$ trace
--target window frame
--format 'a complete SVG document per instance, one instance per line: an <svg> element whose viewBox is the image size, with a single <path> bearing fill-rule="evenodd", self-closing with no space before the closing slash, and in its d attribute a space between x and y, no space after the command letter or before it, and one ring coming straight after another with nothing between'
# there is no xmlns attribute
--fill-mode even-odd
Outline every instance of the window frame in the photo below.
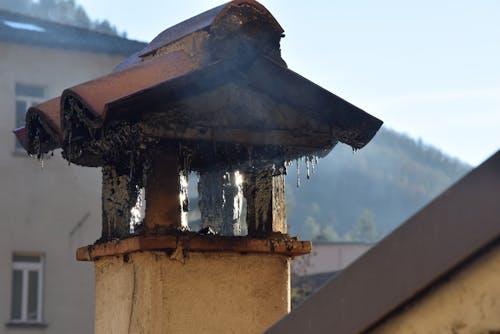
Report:
<svg viewBox="0 0 500 334"><path fill-rule="evenodd" d="M43 324L43 292L44 270L44 255L39 253L35 254L19 253L14 253L12 259L12 264L11 269L12 277L15 270L22 271L21 288L21 318L15 319L13 315L12 305L10 311L10 324ZM29 272L33 272L33 271L38 273L37 292L37 315L36 319L28 319L29 288ZM19 261L15 261L13 257L24 257L22 256L31 257L35 256L39 258L40 262ZM11 287L11 305L15 296L14 295L14 282L12 278Z"/></svg>

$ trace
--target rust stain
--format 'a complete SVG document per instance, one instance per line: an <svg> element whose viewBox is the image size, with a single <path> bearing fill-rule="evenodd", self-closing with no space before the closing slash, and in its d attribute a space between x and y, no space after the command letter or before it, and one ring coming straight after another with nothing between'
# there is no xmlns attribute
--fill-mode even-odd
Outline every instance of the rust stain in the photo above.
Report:
<svg viewBox="0 0 500 334"><path fill-rule="evenodd" d="M284 235L280 238L286 238L286 241L276 237L269 239L259 239L243 237L208 236L195 233L186 233L180 237L189 239L189 244L188 248L184 243L179 241L179 236L173 235L168 235L144 237L136 237L103 243L85 247L78 248L76 255L77 260L82 261L92 261L99 257L126 254L139 251L164 251L168 250L173 251L176 256L187 251L200 252L225 252L278 254L293 257L307 254L311 252L311 243L308 241L299 241Z"/></svg>

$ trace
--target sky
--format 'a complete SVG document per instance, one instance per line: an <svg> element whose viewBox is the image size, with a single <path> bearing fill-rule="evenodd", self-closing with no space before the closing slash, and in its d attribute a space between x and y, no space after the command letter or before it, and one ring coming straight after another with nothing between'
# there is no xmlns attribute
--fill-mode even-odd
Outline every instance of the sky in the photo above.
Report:
<svg viewBox="0 0 500 334"><path fill-rule="evenodd" d="M469 1L455 0L430 1L370 0L347 1L327 0L261 0L262 4L268 8L285 30L285 37L281 43L283 57L291 69L384 121L386 126L432 145L450 155L475 166L500 149L500 1L494 0ZM107 19L121 31L126 31L129 38L148 42L166 28L220 4L225 1L203 0L170 1L166 0L77 0L86 10L92 19Z"/></svg>

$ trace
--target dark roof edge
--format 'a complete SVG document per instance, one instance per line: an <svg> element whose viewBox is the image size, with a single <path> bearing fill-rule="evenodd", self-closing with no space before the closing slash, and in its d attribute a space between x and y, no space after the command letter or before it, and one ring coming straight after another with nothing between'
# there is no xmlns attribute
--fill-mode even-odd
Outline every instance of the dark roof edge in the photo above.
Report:
<svg viewBox="0 0 500 334"><path fill-rule="evenodd" d="M52 49L56 49L68 51L74 51L86 53L107 55L112 56L120 56L125 57L130 55L130 53L125 51L116 51L93 48L89 48L82 46L81 47L75 46L69 46L65 44L61 43L49 43L33 41L21 41L13 38L11 39L0 39L0 43L10 43L20 45L24 45L34 47L38 47Z"/></svg>
<svg viewBox="0 0 500 334"><path fill-rule="evenodd" d="M81 32L96 35L106 39L115 40L132 45L132 44L136 44L138 49L145 47L147 44L146 42L125 38L117 35L109 34L86 28L44 19L37 17L24 14L3 9L0 9L0 21L2 18L3 14L10 16L14 19L24 20L34 24L41 25L56 26L62 29L68 29L72 30L76 33ZM34 40L26 41L19 40L14 37L5 39L6 42L11 42L16 44L29 45L43 46L51 48L61 48L73 50L84 51L95 53L99 53L125 56L129 56L131 52L127 50L122 52L108 52L96 50L89 50L84 48L72 47L68 47L67 43L59 43L61 44L53 43L52 45L42 42L37 43Z"/></svg>
<svg viewBox="0 0 500 334"><path fill-rule="evenodd" d="M147 43L142 41L130 39L117 35L110 34L95 30L83 27L78 26L45 19L16 12L11 11L4 9L0 9L0 13L2 12L28 19L34 23L47 24L52 24L72 29L79 30L112 38L114 38L130 42L135 42L147 45Z"/></svg>
<svg viewBox="0 0 500 334"><path fill-rule="evenodd" d="M497 202L500 186L500 150L456 183L334 278L320 290L269 329L266 333L361 333L371 328L397 309L430 287L441 278L452 271L469 258L500 238L500 207Z"/></svg>

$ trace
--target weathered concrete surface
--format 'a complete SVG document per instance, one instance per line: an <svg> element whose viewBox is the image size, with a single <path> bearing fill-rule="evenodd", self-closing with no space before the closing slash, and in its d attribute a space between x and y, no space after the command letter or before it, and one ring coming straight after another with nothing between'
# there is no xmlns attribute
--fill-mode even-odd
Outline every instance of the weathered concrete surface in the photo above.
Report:
<svg viewBox="0 0 500 334"><path fill-rule="evenodd" d="M500 245L492 249L469 264L446 280L440 283L434 288L421 296L413 303L394 316L390 317L370 333L376 334L394 333L403 334L435 334L448 333L453 334L468 333L487 334L500 333Z"/></svg>
<svg viewBox="0 0 500 334"><path fill-rule="evenodd" d="M289 297L289 260L286 256L263 254L216 253L201 253L189 252L185 258L180 250L171 256L163 252L138 252L123 256L106 257L95 261L96 277L96 297L95 334L152 333L261 333L290 310Z"/></svg>

